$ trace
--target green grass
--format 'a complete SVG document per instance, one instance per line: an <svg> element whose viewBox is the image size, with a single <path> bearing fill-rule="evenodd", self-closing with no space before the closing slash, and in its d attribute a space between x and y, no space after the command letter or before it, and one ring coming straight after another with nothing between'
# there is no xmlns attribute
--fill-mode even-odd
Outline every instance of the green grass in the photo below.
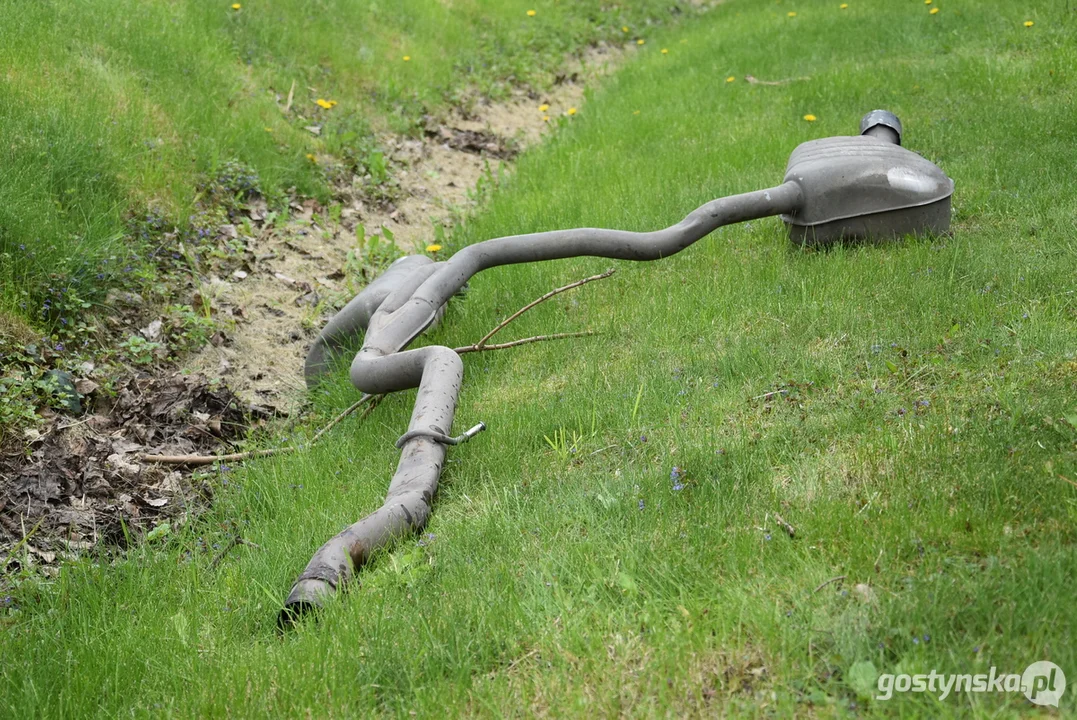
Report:
<svg viewBox="0 0 1077 720"><path fill-rule="evenodd" d="M481 715L1030 716L1036 710L1018 694L903 695L881 702L858 692L849 668L868 661L880 672L1019 673L1033 661L1049 659L1077 678L1073 592L1077 490L1058 476L1077 480L1074 182L1075 18L1062 0L1021 9L1008 2L943 3L934 17L921 2L761 3L731 0L690 28L649 40L655 50L629 65L547 144L527 154L484 212L453 236L456 246L503 234L584 225L644 229L668 225L710 198L777 184L792 147L806 139L853 132L862 112L879 106L895 110L906 124L906 144L939 164L956 180L954 236L814 253L791 249L776 219L725 229L675 257L652 264L620 264L615 277L559 297L511 325L516 336L594 328L599 337L468 357L457 425L485 420L491 430L450 453L427 536L403 540L362 573L362 581L320 616L282 639L272 624L285 592L318 544L380 503L397 459L392 443L406 425L414 392L392 397L361 426L348 420L315 450L219 474L211 513L114 563L80 562L50 585L23 584L0 642L0 709L12 716L247 716ZM427 342L462 345L549 288L605 268L609 261L583 259L484 272ZM315 399L326 417L355 398L342 374ZM214 548L235 529L262 548L239 547L213 569ZM782 86L748 85L745 74L766 80L810 76ZM798 528L792 540L774 522L775 511ZM686 489L672 489L671 468L685 470ZM1066 691L1062 714L1074 713L1074 693Z"/></svg>
<svg viewBox="0 0 1077 720"><path fill-rule="evenodd" d="M530 18L524 0L477 0L384 2L347 0L250 0L234 11L230 2L106 0L26 2L2 0L0 32L0 295L0 311L48 330L81 307L66 308L60 289L95 303L134 272L154 276L146 255L161 238L142 238L124 219L151 213L185 229L203 194L202 186L235 160L252 169L264 194L277 199L289 190L329 200L326 173L306 155L336 156L362 175L374 147L372 129L416 133L424 115L485 97L502 98L514 87L546 88L566 56L597 40L623 40L625 23L641 34L687 4L650 0L610 8L595 0L548 4ZM339 103L328 111L315 105L318 97ZM304 128L322 125L318 138ZM293 104L282 113L294 87Z"/></svg>

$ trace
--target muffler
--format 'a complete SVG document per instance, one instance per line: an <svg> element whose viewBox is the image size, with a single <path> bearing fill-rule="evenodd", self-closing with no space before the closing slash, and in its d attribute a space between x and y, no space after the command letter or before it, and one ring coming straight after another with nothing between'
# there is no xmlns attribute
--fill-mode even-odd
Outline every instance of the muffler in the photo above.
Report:
<svg viewBox="0 0 1077 720"><path fill-rule="evenodd" d="M383 393L419 387L408 431L397 441L402 456L382 507L345 529L319 549L292 588L278 619L284 627L345 584L376 548L403 534L421 529L427 521L448 445L465 441L485 427L480 424L456 438L450 436L463 370L462 361L452 349L436 345L408 351L407 346L439 318L448 300L477 272L502 265L587 256L639 261L660 259L677 253L724 225L780 214L796 245L825 246L844 241L877 241L909 235L949 233L953 182L937 166L901 146L901 122L890 112L878 110L863 116L860 136L826 138L800 144L791 155L781 186L712 200L670 228L644 233L587 228L496 238L465 247L446 261L436 262L422 255L400 258L329 321L312 346L304 366L308 388L320 381L333 355L363 331L365 342L352 361L350 375L353 385L363 393Z"/></svg>

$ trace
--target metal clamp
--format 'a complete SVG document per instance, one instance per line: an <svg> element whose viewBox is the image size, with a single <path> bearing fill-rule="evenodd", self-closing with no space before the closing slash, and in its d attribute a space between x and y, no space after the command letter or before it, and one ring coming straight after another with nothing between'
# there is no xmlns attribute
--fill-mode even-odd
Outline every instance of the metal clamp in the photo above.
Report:
<svg viewBox="0 0 1077 720"><path fill-rule="evenodd" d="M462 434L455 437L451 437L442 433L432 430L416 430L410 431L401 436L395 443L395 447L399 449L403 447L408 441L420 437L425 437L446 445L458 445L467 442L481 432L486 430L487 426L482 422L480 422Z"/></svg>

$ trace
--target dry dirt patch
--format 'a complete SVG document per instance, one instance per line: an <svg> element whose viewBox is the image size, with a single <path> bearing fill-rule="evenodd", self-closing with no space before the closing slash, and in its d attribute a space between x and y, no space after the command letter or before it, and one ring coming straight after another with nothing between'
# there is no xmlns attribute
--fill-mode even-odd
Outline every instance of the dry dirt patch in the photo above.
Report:
<svg viewBox="0 0 1077 720"><path fill-rule="evenodd" d="M440 122L429 122L422 140L386 136L381 141L398 173L399 191L394 202L380 206L362 198L361 178L353 178L352 185L339 188L339 196L346 201L338 221L330 221L322 208L312 201L293 205L293 219L282 228L267 228L265 208L255 206L248 210L252 225L261 232L247 243L255 260L249 269L227 278L211 278L208 284L215 304L237 319L224 344L208 346L186 362L185 370L221 378L247 402L290 413L302 400L304 389L301 371L308 346L330 312L350 298L346 281L348 253L356 248L360 225L364 236L382 235L405 252L422 251L434 238L434 227L474 208L473 190L487 169L506 168L518 152L541 139L555 118L581 106L585 86L611 71L625 55L622 49L603 46L595 48L564 73L551 91L542 95L520 92L507 102L480 104L466 114L457 110Z"/></svg>

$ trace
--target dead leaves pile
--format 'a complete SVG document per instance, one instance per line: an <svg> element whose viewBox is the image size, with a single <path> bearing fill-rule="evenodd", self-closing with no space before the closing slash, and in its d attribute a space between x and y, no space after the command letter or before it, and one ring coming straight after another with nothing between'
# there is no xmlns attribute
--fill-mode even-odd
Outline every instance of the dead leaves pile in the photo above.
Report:
<svg viewBox="0 0 1077 720"><path fill-rule="evenodd" d="M28 459L21 450L0 459L0 558L7 558L0 574L28 563L51 564L60 556L76 554L100 544L124 546L131 535L167 518L182 514L208 501L209 486L192 487L190 477L166 468L139 463L139 453L185 454L214 452L247 434L251 418L228 388L211 384L204 377L175 374L167 377L140 376L126 379L112 397L93 397L94 413L77 422L60 417L30 445Z"/></svg>

